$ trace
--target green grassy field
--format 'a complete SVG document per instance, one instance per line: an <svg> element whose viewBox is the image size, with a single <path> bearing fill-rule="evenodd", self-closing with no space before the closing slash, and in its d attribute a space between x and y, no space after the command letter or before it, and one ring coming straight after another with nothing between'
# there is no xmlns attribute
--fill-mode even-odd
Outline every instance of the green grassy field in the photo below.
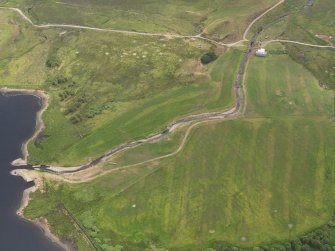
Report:
<svg viewBox="0 0 335 251"><path fill-rule="evenodd" d="M63 203L84 226L88 234L97 245L108 247L120 245L126 250L143 250L152 246L174 250L203 250L210 247L221 248L228 245L243 247L259 246L294 238L312 230L329 221L334 211L335 202L332 195L335 189L334 185L335 147L333 143L335 139L335 128L332 122L333 110L333 93L320 88L316 79L310 73L287 56L279 55L264 59L254 58L250 61L245 84L247 89L248 103L245 117L235 120L205 124L193 130L184 149L174 157L113 173L81 185L61 185L54 192L42 194L37 192L27 212L27 216L34 217L44 215L46 211L37 209L38 201L48 201L52 204ZM119 165L134 163L175 151L184 131L182 131L159 143L145 145L124 153L113 161Z"/></svg>
<svg viewBox="0 0 335 251"><path fill-rule="evenodd" d="M276 0L263 0L259 1L253 0L249 1L250 5L245 5L244 1L240 0L236 1L223 0L215 1L204 1L200 0L190 1L185 0L181 1L165 1L161 0L155 1L142 0L120 1L109 1L105 0L93 1L89 1L67 0L63 1L42 0L12 0L8 1L3 1L3 5L20 7L31 17L38 23L62 23L79 24L100 27L150 32L168 32L186 34L196 34L204 28L206 34L231 42L240 39L249 22L256 16L271 6L275 4Z"/></svg>
<svg viewBox="0 0 335 251"><path fill-rule="evenodd" d="M279 55L266 58L254 58L249 66L248 76L246 81L247 89L247 100L248 104L247 111L247 116L257 116L271 118L282 117L323 117L328 118L332 115L334 110L333 97L333 92L323 90L319 85L318 80L314 78L312 74L304 69L304 67L294 63L285 55Z"/></svg>
<svg viewBox="0 0 335 251"><path fill-rule="evenodd" d="M13 23L22 24L21 20L16 20L17 17L10 12L0 10L0 23L0 44L1 48L0 53L0 72L1 76L0 83L1 86L16 87L23 87L28 89L41 87L46 76L44 68L46 57L45 50L48 50L48 41L43 37L41 33L26 26L22 25L16 25Z"/></svg>
<svg viewBox="0 0 335 251"><path fill-rule="evenodd" d="M290 238L303 233L327 221L333 212L334 202L331 198L333 191L332 183L334 158L330 155L334 154L333 139L326 136L334 133L334 128L324 123L305 120L282 121L278 120L243 120L229 122L219 125L208 126L194 131L186 148L175 158L161 162L155 173L118 195L106 200L97 207L99 214L95 222L106 222L100 225L102 233L111 229L130 241L139 232L143 235L138 239L152 241L160 246L177 249L185 246L208 247L211 240L223 241L238 246L250 246ZM131 204L136 204L136 210L131 211ZM295 228L289 231L289 224L293 224ZM243 236L247 238L246 242L240 241ZM329 142L323 141L324 136Z"/></svg>

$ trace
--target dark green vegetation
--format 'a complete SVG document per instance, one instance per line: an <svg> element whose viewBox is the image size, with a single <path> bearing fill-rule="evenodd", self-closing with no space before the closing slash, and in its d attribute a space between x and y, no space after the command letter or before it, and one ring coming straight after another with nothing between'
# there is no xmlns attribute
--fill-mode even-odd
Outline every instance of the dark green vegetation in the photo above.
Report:
<svg viewBox="0 0 335 251"><path fill-rule="evenodd" d="M303 47L294 45L287 45L286 47L290 56L297 62L302 64L316 76L319 80L321 87L326 88L335 89L335 63L333 59L335 58L335 49L323 49ZM332 61L334 63L328 63Z"/></svg>
<svg viewBox="0 0 335 251"><path fill-rule="evenodd" d="M208 52L203 55L202 55L201 59L201 63L205 65L206 65L216 60L217 58L217 54L216 56L215 52L211 51L209 52Z"/></svg>
<svg viewBox="0 0 335 251"><path fill-rule="evenodd" d="M206 35L222 39L231 42L240 39L249 22L256 16L274 4L276 0L249 0L248 5L242 0L237 0L233 1L227 0L210 1L196 0L169 1L161 0L152 1L146 0L132 0L128 1L106 0L91 1L71 0L54 1L50 0L2 0L2 5L19 7L23 10L37 23L61 23L76 24L118 29L151 32L165 32L178 33L188 35L193 34L197 34L204 31Z"/></svg>

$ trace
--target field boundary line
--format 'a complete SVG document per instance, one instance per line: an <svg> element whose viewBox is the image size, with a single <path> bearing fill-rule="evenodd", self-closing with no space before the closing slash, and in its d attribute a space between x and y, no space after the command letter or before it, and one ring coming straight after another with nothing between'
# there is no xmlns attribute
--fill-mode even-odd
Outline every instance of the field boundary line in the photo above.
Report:
<svg viewBox="0 0 335 251"><path fill-rule="evenodd" d="M100 251L100 249L98 249L94 243L90 238L88 234L87 234L85 230L78 221L72 213L67 209L63 203L60 203L59 206L60 208L63 212L66 215L72 220L74 224L76 229L79 230L86 241L95 251Z"/></svg>

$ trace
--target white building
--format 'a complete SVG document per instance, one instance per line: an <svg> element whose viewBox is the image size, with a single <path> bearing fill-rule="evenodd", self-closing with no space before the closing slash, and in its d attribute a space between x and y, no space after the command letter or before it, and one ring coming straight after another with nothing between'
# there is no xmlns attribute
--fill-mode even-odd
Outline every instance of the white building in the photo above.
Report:
<svg viewBox="0 0 335 251"><path fill-rule="evenodd" d="M263 48L259 49L258 49L255 54L257 56L262 57L266 57L267 55L267 51Z"/></svg>

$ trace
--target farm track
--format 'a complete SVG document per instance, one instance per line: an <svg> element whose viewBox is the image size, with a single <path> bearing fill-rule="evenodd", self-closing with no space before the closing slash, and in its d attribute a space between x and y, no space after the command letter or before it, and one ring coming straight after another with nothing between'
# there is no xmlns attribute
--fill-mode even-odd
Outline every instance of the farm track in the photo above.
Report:
<svg viewBox="0 0 335 251"><path fill-rule="evenodd" d="M187 130L178 149L172 153L142 162L112 169L104 172L96 176L88 178L84 181L88 181L110 172L137 166L170 157L177 154L182 150L191 131L194 127L206 122L214 120L223 120L237 117L241 112L242 105L245 101L242 89L243 80L246 67L249 57L250 56L256 40L261 31L257 31L249 42L248 46L238 72L235 83L235 96L236 102L234 107L230 110L221 112L205 113L187 116L173 123L160 133L150 136L147 138L127 143L124 144L106 153L100 157L85 165L74 167L63 167L39 166L39 168L52 173L64 174L69 173L74 173L88 169L104 162L114 156L128 149L137 147L146 143L155 142L162 139L168 134L185 125L195 122ZM284 0L280 0L279 2L254 19L248 26L243 35L243 39L234 43L226 44L204 37L200 34L192 36L166 33L150 33L110 29L106 29L79 25L59 24L36 24L18 8L10 7L0 7L0 9L16 11L24 19L33 26L40 29L47 28L67 28L97 31L119 33L134 35L179 38L186 38L201 39L220 46L232 47L244 42L248 41L247 35L254 24L265 15L283 3L284 3ZM313 47L322 48L335 48L334 46L330 46L316 45L300 42L288 40L283 40L278 39L264 42L264 46L270 43L274 42L291 43Z"/></svg>
<svg viewBox="0 0 335 251"><path fill-rule="evenodd" d="M64 24L35 24L21 9L13 7L0 7L0 9L11 10L16 12L25 20L33 26L37 28L67 28L87 30L100 31L104 32L121 33L131 35L135 35L159 37L180 38L198 39L206 41L220 46L231 47L239 45L240 43L248 41L246 37L249 31L254 24L256 22L265 15L278 6L284 2L284 0L280 0L279 2L264 12L259 16L254 19L248 26L243 35L242 39L236 42L232 43L224 43L208 38L202 36L202 33L195 35L185 35L165 33L154 33L140 32L123 30L103 28L84 26L80 25Z"/></svg>
<svg viewBox="0 0 335 251"><path fill-rule="evenodd" d="M300 42L289 40L276 39L274 40L265 41L263 44L263 46L267 46L265 45L275 42L287 43L291 43L301 45L312 47L319 48L330 48L335 49L335 46L329 45L317 45L306 43Z"/></svg>
<svg viewBox="0 0 335 251"><path fill-rule="evenodd" d="M0 9L7 10L15 11L25 20L33 26L40 29L47 28L66 28L75 29L88 30L104 32L118 33L132 35L148 36L155 37L181 38L198 39L206 41L221 46L229 47L234 46L239 43L245 40L241 40L237 42L228 44L216 41L212 39L201 36L201 34L193 35L184 35L168 33L158 33L142 32L123 30L104 28L93 27L80 25L64 24L35 24L28 16L23 13L23 11L18 8L12 7L0 7Z"/></svg>
<svg viewBox="0 0 335 251"><path fill-rule="evenodd" d="M0 9L7 10L11 10L16 12L25 20L33 26L40 29L47 28L66 28L86 30L90 30L104 32L119 33L131 35L136 35L158 37L181 38L198 39L206 41L219 46L230 47L238 46L240 44L248 41L247 36L250 30L254 24L264 16L277 7L285 2L285 0L280 0L279 2L258 16L249 24L244 33L242 39L233 43L224 43L208 38L202 36L202 32L196 35L184 35L168 33L160 33L140 32L124 30L113 29L93 27L88 26L65 24L34 24L33 21L18 8L12 7L0 7ZM265 41L264 45L274 42L292 43L297 44L313 47L322 48L335 48L335 46L318 45L289 40L276 39L276 40Z"/></svg>

